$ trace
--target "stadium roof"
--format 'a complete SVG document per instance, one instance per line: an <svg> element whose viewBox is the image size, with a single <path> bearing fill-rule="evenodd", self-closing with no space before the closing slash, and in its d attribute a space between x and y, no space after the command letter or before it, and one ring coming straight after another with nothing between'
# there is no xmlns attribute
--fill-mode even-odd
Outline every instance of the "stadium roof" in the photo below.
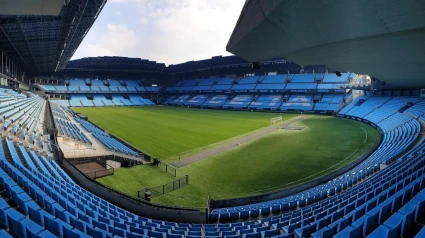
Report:
<svg viewBox="0 0 425 238"><path fill-rule="evenodd" d="M386 0L372 2L343 0L339 1L321 0L312 1L266 0L247 0L227 46L228 51L249 61L254 62L277 57L284 57L300 65L325 64L330 70L341 71L349 71L361 74L367 74L382 80L386 82L387 87L416 87L425 86L425 53L425 1L409 0L402 1Z"/></svg>
<svg viewBox="0 0 425 238"><path fill-rule="evenodd" d="M154 71L162 72L165 68L165 63L158 63L155 61L150 61L146 59L134 58L123 57L113 56L105 56L103 57L90 57L69 61L67 65L66 69L75 69L98 70L130 70L148 72L156 72Z"/></svg>
<svg viewBox="0 0 425 238"><path fill-rule="evenodd" d="M58 3L54 0L48 0L47 3L53 3L49 8L47 5L39 5L40 8L32 9L31 6L39 1L18 1L25 2L21 11L16 11L16 6L20 3L12 4L9 13L24 14L44 14L42 15L0 15L0 50L8 55L8 57L28 70L31 74L36 75L42 74L64 69L68 61L72 56L82 41L106 2L106 0L74 0L60 1L62 4L59 12L54 10Z"/></svg>
<svg viewBox="0 0 425 238"><path fill-rule="evenodd" d="M3 15L51 15L55 16L59 15L61 9L64 3L64 0L0 0L0 6L2 6L0 9L0 14Z"/></svg>

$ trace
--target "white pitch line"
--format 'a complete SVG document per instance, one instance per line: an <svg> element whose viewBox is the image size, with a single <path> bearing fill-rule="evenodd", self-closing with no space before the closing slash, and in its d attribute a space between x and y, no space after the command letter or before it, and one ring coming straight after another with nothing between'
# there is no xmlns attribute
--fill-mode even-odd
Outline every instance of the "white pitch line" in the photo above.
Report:
<svg viewBox="0 0 425 238"><path fill-rule="evenodd" d="M367 131L362 127L361 127L365 133L366 136L364 142L362 143L365 143L367 141L368 135Z"/></svg>

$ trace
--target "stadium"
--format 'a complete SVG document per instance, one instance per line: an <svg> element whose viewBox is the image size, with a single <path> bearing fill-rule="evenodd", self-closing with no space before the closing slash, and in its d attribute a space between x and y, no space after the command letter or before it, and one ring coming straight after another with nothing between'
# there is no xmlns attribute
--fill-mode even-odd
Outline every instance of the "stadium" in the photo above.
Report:
<svg viewBox="0 0 425 238"><path fill-rule="evenodd" d="M100 56L71 59L104 9L107 0L55 0L21 1L1 1L0 14L0 122L2 129L0 148L0 237L62 237L186 238L347 237L425 237L425 54L425 2L416 0L367 2L361 1L274 1L246 0L226 47L231 56L217 56L175 64L167 64L149 59L121 56Z"/></svg>

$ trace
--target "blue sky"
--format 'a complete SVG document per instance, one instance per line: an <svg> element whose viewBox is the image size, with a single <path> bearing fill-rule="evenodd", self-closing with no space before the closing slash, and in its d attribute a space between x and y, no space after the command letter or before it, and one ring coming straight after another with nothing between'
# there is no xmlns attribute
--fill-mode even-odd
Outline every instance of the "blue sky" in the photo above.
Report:
<svg viewBox="0 0 425 238"><path fill-rule="evenodd" d="M242 9L245 0L108 0L103 10L76 52L72 59L78 59L84 57L107 56L118 56L135 57L152 60L163 63L170 64L182 63L187 61L204 59L219 55L230 55L224 50Z"/></svg>

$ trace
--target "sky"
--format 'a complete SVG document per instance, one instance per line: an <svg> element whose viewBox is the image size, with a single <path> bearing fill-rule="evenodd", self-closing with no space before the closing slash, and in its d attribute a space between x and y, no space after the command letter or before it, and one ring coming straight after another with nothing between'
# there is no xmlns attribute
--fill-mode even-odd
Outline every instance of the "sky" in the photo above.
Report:
<svg viewBox="0 0 425 238"><path fill-rule="evenodd" d="M207 59L219 55L230 55L225 49L227 43L234 28L243 6L245 0L108 0L98 18L75 53L72 59L77 59L85 57L108 56L121 56L148 59L169 65L195 60Z"/></svg>

